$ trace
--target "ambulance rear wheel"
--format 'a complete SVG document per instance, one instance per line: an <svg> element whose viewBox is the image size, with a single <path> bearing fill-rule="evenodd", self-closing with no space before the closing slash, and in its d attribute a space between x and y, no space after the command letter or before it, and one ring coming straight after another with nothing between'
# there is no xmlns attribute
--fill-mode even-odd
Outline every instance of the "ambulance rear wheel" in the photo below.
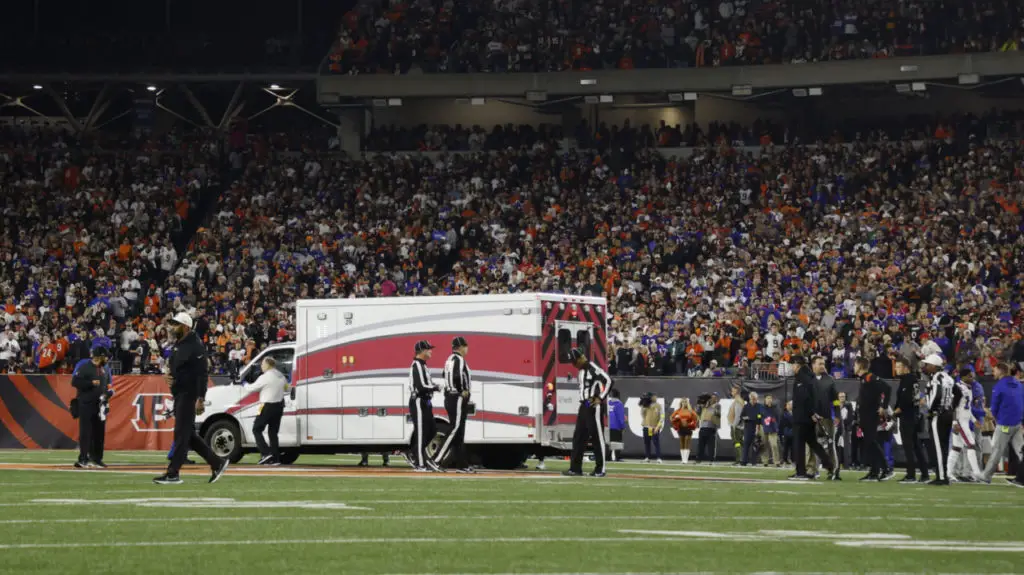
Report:
<svg viewBox="0 0 1024 575"><path fill-rule="evenodd" d="M442 420L435 420L435 424L436 432L434 438L426 445L426 455L433 459L437 453L441 448L449 435L452 431L452 425ZM446 456L444 461L438 463L443 467L447 467L452 459L451 452Z"/></svg>
<svg viewBox="0 0 1024 575"><path fill-rule="evenodd" d="M238 425L227 419L222 419L211 424L207 430L204 439L215 455L221 458L226 458L232 463L237 463L243 458L242 443L242 436Z"/></svg>
<svg viewBox="0 0 1024 575"><path fill-rule="evenodd" d="M280 454L280 463L284 465L290 465L294 463L298 458L300 454L298 450L283 450Z"/></svg>
<svg viewBox="0 0 1024 575"><path fill-rule="evenodd" d="M486 468L500 470L513 470L518 469L525 460L526 456L526 452L521 448L513 446L488 446L481 450L480 456L482 464Z"/></svg>

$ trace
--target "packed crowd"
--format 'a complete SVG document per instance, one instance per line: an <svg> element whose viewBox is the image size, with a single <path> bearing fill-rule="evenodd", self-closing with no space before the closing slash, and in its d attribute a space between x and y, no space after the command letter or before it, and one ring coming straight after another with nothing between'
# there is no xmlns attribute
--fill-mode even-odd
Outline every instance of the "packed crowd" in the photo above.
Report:
<svg viewBox="0 0 1024 575"><path fill-rule="evenodd" d="M217 146L202 137L167 135L157 139L92 136L80 139L63 130L9 128L0 133L0 371L66 371L77 359L88 357L91 347L109 347L124 363L148 362L151 357L161 357L155 318L138 319L143 306L152 312L159 306L152 297L147 297L144 282L155 281L177 269L178 255L174 243L216 169Z"/></svg>
<svg viewBox="0 0 1024 575"><path fill-rule="evenodd" d="M1020 50L1024 25L1020 6L1015 2L953 0L940 3L883 1L871 3L860 1L829 3L804 0L782 0L770 3L724 0L708 3L671 1L649 2L589 2L541 0L397 1L360 2L343 16L337 40L328 57L329 70L338 73L405 73L534 72L577 70L693 67L792 63L918 55Z"/></svg>
<svg viewBox="0 0 1024 575"><path fill-rule="evenodd" d="M1019 142L950 131L942 138L916 142L880 139L746 152L721 141L681 160L644 146L604 155L592 150L567 152L540 138L531 146L456 156L419 157L383 154L360 161L315 154L266 155L247 147L231 153L239 174L180 261L166 250L182 206L204 176L184 169L181 155L96 157L84 162L72 195L57 194L68 185L61 153L8 151L4 157L3 309L0 348L7 367L30 369L45 341L87 339L94 346L115 334L126 359L149 357L143 369L160 367L159 321L168 314L186 310L197 317L197 330L212 346L215 372L232 374L265 344L294 339L293 303L299 298L545 291L604 294L612 301L611 337L614 373L722 375L769 364L768 376L784 375L791 354L808 351L828 356L832 373L847 376L856 357L871 357L885 376L887 358L939 351L951 362L988 374L999 357L1020 361L1022 253L1020 206L1024 199L1024 166ZM155 279L134 321L128 317L136 279L151 269ZM70 202L77 197L95 201L92 211Z"/></svg>

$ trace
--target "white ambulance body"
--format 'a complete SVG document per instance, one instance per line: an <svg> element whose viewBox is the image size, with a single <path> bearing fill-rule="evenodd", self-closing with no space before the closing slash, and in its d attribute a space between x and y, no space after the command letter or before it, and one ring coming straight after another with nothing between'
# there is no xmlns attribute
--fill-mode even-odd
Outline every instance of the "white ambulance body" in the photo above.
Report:
<svg viewBox="0 0 1024 575"><path fill-rule="evenodd" d="M280 445L288 463L302 453L381 452L408 448L413 428L409 418L409 373L415 342L428 339L436 348L428 365L436 383L443 384L443 367L455 336L465 337L470 348L467 360L472 373L472 406L466 429L466 443L472 456L490 468L514 468L529 454L553 453L569 449L578 405L576 371L568 361L569 350L580 347L597 365L607 368L606 299L593 297L530 293L526 294L318 300L300 300L296 307L297 343L270 346L244 368L236 385L212 387L207 394L208 409L196 424L215 450L236 460L255 447L251 427L259 409L258 394L244 391L241 383L255 381L263 356L272 355L293 382L280 432ZM441 392L433 400L440 441L450 430Z"/></svg>

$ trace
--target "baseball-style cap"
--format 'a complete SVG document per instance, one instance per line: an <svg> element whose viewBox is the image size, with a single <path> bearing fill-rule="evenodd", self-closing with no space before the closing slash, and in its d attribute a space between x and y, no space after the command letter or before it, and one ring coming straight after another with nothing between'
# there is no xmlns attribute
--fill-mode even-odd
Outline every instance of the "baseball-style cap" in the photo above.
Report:
<svg viewBox="0 0 1024 575"><path fill-rule="evenodd" d="M940 368L945 366L945 362L942 357L937 354L931 354L922 361L922 363Z"/></svg>
<svg viewBox="0 0 1024 575"><path fill-rule="evenodd" d="M192 317L188 313L184 312L180 312L173 316L170 321L173 323L181 324L182 325L189 329L192 329L194 324Z"/></svg>
<svg viewBox="0 0 1024 575"><path fill-rule="evenodd" d="M415 353L419 353L426 350L431 350L435 347L425 340L420 340L415 345Z"/></svg>
<svg viewBox="0 0 1024 575"><path fill-rule="evenodd" d="M452 341L452 348L455 349L463 347L468 346L468 344L465 338L461 336L456 336Z"/></svg>

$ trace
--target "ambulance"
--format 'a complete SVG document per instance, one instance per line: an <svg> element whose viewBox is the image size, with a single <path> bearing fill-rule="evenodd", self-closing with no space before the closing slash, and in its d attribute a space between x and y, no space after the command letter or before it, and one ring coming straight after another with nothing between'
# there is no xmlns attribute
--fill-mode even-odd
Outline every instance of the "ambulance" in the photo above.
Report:
<svg viewBox="0 0 1024 575"><path fill-rule="evenodd" d="M443 369L453 337L463 336L469 344L467 359L472 373L471 402L466 430L466 446L472 460L491 469L517 468L528 456L566 453L570 448L578 406L577 370L570 364L569 351L579 349L602 368L608 368L607 305L605 298L540 293L521 294L298 300L296 310L297 342L269 346L243 368L236 382L208 389L206 413L197 419L198 429L218 455L237 461L256 448L251 429L259 410L258 393L248 392L244 386L259 377L262 358L270 356L292 381L279 434L283 463L293 463L300 454L377 453L409 450L413 427L409 417L409 375L416 341L427 340L437 347L427 365L436 384L443 384ZM438 433L428 448L431 454L451 430L441 392L432 401Z"/></svg>

